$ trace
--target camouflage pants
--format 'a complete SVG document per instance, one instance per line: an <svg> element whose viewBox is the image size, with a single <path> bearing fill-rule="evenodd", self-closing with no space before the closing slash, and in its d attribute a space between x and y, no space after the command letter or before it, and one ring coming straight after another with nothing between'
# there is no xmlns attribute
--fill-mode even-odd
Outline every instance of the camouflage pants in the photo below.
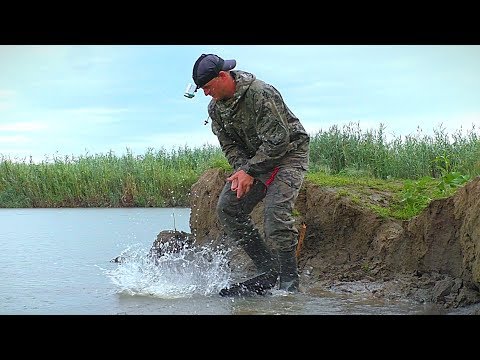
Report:
<svg viewBox="0 0 480 360"><path fill-rule="evenodd" d="M274 180L267 186L257 178L248 193L242 199L237 199L236 192L230 189L231 183L226 183L219 197L217 205L217 213L219 221L227 235L243 248L252 259L257 268L261 271L274 271L279 272L282 268L293 267L296 275L295 249L297 244L298 231L294 225L293 209L305 176L306 171L301 168L279 168ZM264 229L265 237L275 245L276 249L269 249L260 233L253 223L250 215L254 208L262 200L264 200ZM283 266L282 263L289 264Z"/></svg>

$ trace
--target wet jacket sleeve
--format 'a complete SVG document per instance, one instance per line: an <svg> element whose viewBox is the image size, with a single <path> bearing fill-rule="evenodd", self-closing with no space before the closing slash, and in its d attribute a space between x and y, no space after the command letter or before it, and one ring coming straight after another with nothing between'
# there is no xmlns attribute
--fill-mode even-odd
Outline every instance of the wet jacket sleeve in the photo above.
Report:
<svg viewBox="0 0 480 360"><path fill-rule="evenodd" d="M227 160L234 170L238 169L247 163L247 157L243 150L236 144L236 142L229 137L224 129L222 124L218 120L214 112L209 107L209 114L212 121L212 131L217 137L219 141L221 149L226 156Z"/></svg>
<svg viewBox="0 0 480 360"><path fill-rule="evenodd" d="M259 92L252 92L253 94L245 99L252 102L247 106L253 106L254 110L257 115L253 123L256 127L256 131L261 143L254 156L247 161L241 168L246 172L254 177L262 173L272 171L284 155L294 147L290 142L290 132L287 117L287 111L283 100L277 90L272 87L269 87Z"/></svg>

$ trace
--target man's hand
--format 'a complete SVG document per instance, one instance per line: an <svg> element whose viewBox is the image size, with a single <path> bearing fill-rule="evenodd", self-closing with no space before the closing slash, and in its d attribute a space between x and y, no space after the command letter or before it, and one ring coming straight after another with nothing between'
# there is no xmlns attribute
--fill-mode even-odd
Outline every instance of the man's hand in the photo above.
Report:
<svg viewBox="0 0 480 360"><path fill-rule="evenodd" d="M238 199L242 198L251 188L255 179L244 171L245 170L241 170L236 172L231 176L226 179L227 181L231 182L231 190L236 191Z"/></svg>

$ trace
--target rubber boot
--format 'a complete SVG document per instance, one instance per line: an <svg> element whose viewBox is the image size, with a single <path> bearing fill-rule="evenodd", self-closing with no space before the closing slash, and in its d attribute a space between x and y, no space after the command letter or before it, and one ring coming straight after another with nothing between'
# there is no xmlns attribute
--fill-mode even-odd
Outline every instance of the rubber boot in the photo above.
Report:
<svg viewBox="0 0 480 360"><path fill-rule="evenodd" d="M265 242L261 237L257 229L255 229L252 237L249 238L248 241L238 243L252 260L255 266L260 273L269 273L273 274L278 275L279 270L279 266L278 261L271 251L267 246Z"/></svg>
<svg viewBox="0 0 480 360"><path fill-rule="evenodd" d="M224 297L231 296L244 296L261 295L265 295L270 289L274 287L277 281L277 275L270 273L263 273L255 277L242 282L233 284L228 287L221 290L219 294Z"/></svg>
<svg viewBox="0 0 480 360"><path fill-rule="evenodd" d="M245 296L257 294L264 295L267 291L275 286L277 282L279 269L278 262L255 228L255 233L248 240L248 242L241 242L240 244L243 249L252 260L260 274L255 277L239 283L236 283L220 291L220 296Z"/></svg>
<svg viewBox="0 0 480 360"><path fill-rule="evenodd" d="M294 251L283 252L279 252L280 272L279 285L279 289L290 292L299 292L299 278L295 251Z"/></svg>

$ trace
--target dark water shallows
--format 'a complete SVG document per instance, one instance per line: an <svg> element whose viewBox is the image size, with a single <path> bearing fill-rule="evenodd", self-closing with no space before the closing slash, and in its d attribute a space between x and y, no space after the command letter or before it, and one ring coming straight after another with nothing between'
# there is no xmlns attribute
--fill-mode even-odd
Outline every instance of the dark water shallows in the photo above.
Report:
<svg viewBox="0 0 480 360"><path fill-rule="evenodd" d="M217 292L230 281L230 273L227 265L228 253L208 248L187 248L178 253L162 257L159 264L153 264L146 256L159 231L174 229L190 232L189 223L190 209L127 208L123 209L0 209L0 314L182 314L279 314L425 314L437 312L430 307L406 302L383 302L356 295L342 295L325 292L319 293L308 292L293 295L274 290L271 296L246 298L221 298ZM109 261L120 255L126 260L123 264L117 264Z"/></svg>

